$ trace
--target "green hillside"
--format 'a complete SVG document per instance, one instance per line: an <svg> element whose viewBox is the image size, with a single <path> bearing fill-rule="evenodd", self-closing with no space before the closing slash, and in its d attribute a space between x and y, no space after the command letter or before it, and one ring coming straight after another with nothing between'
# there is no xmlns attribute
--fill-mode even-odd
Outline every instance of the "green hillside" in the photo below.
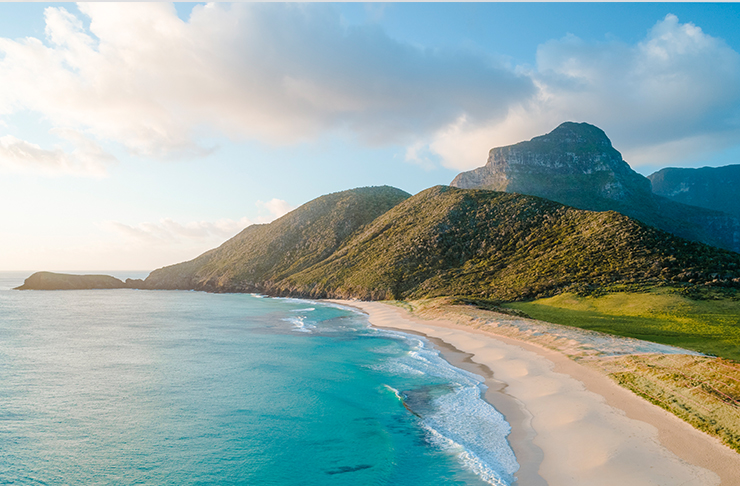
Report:
<svg viewBox="0 0 740 486"><path fill-rule="evenodd" d="M387 187L357 189L323 196L310 202L270 224L252 226L219 247L191 261L157 270L146 279L145 288L193 289L223 292L260 292L272 295L312 297L347 297L369 299L414 299L439 296L457 296L506 302L535 300L568 292L584 295L667 286L697 297L708 289L732 294L740 283L740 254L677 238L613 211L599 212L580 210L534 196L437 186L410 197L400 190Z"/></svg>
<svg viewBox="0 0 740 486"><path fill-rule="evenodd" d="M536 197L481 190L467 190L438 185L407 199L358 232L327 259L270 286L272 293L313 297L355 297L369 299L403 299L453 295L512 301L540 298L570 291L586 294L627 288L672 285L734 287L740 282L740 254L681 239L614 212L595 212L576 209Z"/></svg>
<svg viewBox="0 0 740 486"><path fill-rule="evenodd" d="M327 258L358 228L370 222L410 196L406 193L391 186L361 188L325 195L315 199L269 224L250 226L217 248L205 253L194 260L156 270L145 280L146 288L165 289L193 289L215 291L262 291L273 281L277 281L311 266Z"/></svg>

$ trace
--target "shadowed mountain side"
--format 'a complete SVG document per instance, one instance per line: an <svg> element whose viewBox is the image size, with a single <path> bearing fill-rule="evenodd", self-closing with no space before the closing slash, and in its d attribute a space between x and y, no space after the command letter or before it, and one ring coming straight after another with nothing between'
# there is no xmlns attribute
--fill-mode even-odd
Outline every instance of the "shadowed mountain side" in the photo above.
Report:
<svg viewBox="0 0 740 486"><path fill-rule="evenodd" d="M82 275L64 274L48 272L36 272L25 280L24 284L16 288L16 290L63 290L86 289L105 289L128 288L141 288L143 284L142 280L136 280L128 279L124 282L114 277L106 275Z"/></svg>
<svg viewBox="0 0 740 486"><path fill-rule="evenodd" d="M586 123L565 122L548 134L510 146L491 149L485 166L458 175L451 183L453 187L486 189L538 196L578 208L598 211L613 210L684 238L740 252L740 219L718 211L678 203L652 193L650 180L632 170L602 130Z"/></svg>
<svg viewBox="0 0 740 486"><path fill-rule="evenodd" d="M217 248L209 251L191 261L162 268L154 271L145 281L147 287L155 289L195 289L213 291L263 291L270 281L278 281L313 265L327 258L354 232L408 197L407 193L391 186L361 188L325 195L309 202L269 224L250 226Z"/></svg>
<svg viewBox="0 0 740 486"><path fill-rule="evenodd" d="M694 169L684 168L665 168L648 176L651 182L654 193L677 202L724 212L736 216L740 217L740 165L730 165L716 168L707 167Z"/></svg>
<svg viewBox="0 0 740 486"><path fill-rule="evenodd" d="M359 231L326 260L277 282L270 282L264 287L268 294L313 297L353 297L365 299L409 299L449 295L474 296L510 301L543 297L567 291L590 292L637 284L650 286L664 284L680 286L681 282L725 286L740 286L740 254L681 239L614 212L596 212L574 209L542 198L482 190L465 190L438 185L407 199Z"/></svg>

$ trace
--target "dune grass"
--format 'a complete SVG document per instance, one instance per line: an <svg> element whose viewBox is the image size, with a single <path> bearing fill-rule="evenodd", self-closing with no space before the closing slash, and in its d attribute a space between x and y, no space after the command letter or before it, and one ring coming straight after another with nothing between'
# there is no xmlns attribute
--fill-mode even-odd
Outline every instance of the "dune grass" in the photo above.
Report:
<svg viewBox="0 0 740 486"><path fill-rule="evenodd" d="M648 292L638 293L619 292L598 296L579 296L569 293L530 302L509 303L506 307L522 311L535 319L623 336L631 337L680 347L740 362L740 300L728 299L693 300L667 288L658 288Z"/></svg>
<svg viewBox="0 0 740 486"><path fill-rule="evenodd" d="M617 383L653 403L676 415L696 428L716 437L740 454L740 365L721 358L681 355L631 355L603 360L597 364Z"/></svg>

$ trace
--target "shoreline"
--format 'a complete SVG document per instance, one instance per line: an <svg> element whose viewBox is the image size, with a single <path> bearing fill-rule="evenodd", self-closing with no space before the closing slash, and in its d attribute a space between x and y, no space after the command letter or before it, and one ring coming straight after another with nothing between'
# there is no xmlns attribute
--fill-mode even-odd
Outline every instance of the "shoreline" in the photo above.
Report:
<svg viewBox="0 0 740 486"><path fill-rule="evenodd" d="M687 423L616 384L604 374L574 361L564 354L537 344L458 324L445 318L429 320L418 317L399 307L376 302L329 300L338 304L354 307L366 313L371 325L425 335L437 344L444 358L454 365L485 377L488 388L485 399L504 415L513 429L508 438L520 465L516 485L525 486L541 484L571 486L622 485L733 485L740 474L740 456L717 440L695 429Z"/></svg>
<svg viewBox="0 0 740 486"><path fill-rule="evenodd" d="M547 486L547 482L540 475L538 471L543 459L543 450L532 442L536 434L531 425L531 416L515 398L506 393L507 384L496 379L493 375L493 371L486 365L473 361L474 354L459 350L454 346L439 338L415 331L384 326L372 325L376 328L394 330L422 336L434 344L439 350L442 357L453 366L483 377L486 389L483 399L502 414L511 427L511 431L507 438L521 468L513 475L518 479L513 485L528 486Z"/></svg>

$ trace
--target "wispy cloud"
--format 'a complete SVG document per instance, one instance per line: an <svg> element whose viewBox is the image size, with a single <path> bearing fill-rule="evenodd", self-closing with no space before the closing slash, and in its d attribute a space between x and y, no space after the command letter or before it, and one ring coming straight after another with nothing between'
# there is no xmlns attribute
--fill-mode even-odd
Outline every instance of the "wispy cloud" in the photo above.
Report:
<svg viewBox="0 0 740 486"><path fill-rule="evenodd" d="M267 210L268 214L252 219L245 217L238 220L228 219L222 219L215 221L193 221L182 223L169 218L163 218L156 223L148 222L131 225L116 221L105 221L102 226L109 231L124 237L138 244L147 245L175 244L182 245L191 245L216 244L235 235L247 226L258 223L267 223L284 215L294 208L284 200L273 199L267 202L257 201L256 205L260 208Z"/></svg>
<svg viewBox="0 0 740 486"><path fill-rule="evenodd" d="M15 137L11 135L0 136L0 167L15 172L32 172L49 175L70 174L98 177L105 176L107 166L115 162L116 158L107 153L95 142L77 131L69 129L53 129L52 132L58 136L69 141L75 148L70 152L65 152L62 148L44 149L38 145Z"/></svg>

